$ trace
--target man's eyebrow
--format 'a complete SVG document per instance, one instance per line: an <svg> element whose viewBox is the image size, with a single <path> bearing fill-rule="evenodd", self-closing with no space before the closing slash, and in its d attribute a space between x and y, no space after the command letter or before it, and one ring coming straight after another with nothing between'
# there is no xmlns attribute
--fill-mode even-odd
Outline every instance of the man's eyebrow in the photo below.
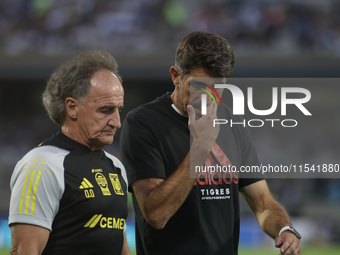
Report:
<svg viewBox="0 0 340 255"><path fill-rule="evenodd" d="M116 108L121 109L125 106L122 104L121 106L109 105L105 105L98 108L98 110L112 110Z"/></svg>
<svg viewBox="0 0 340 255"><path fill-rule="evenodd" d="M104 110L112 109L116 108L116 106L110 105L106 105L99 107L98 110L103 110L106 109Z"/></svg>

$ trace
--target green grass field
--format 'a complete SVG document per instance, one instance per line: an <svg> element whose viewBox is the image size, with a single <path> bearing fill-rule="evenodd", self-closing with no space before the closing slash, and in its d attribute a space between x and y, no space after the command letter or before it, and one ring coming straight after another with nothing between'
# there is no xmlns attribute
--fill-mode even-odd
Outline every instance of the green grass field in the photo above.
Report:
<svg viewBox="0 0 340 255"><path fill-rule="evenodd" d="M0 249L0 255L6 255L10 254L10 250L8 249Z"/></svg>
<svg viewBox="0 0 340 255"><path fill-rule="evenodd" d="M340 253L340 246L324 247L314 247L311 246L303 248L302 254L305 255L339 255ZM278 250L270 249L253 249L245 250L247 249L242 249L239 251L239 255L277 255L279 254ZM0 255L9 255L10 251L11 250L5 249L0 249ZM134 255L134 253L130 254Z"/></svg>
<svg viewBox="0 0 340 255"><path fill-rule="evenodd" d="M339 255L340 253L340 246L325 247L319 246L316 247L310 246L306 247L302 247L302 254L305 255ZM250 250L244 249L239 250L239 255L277 255L279 254L279 250L273 249L248 249Z"/></svg>

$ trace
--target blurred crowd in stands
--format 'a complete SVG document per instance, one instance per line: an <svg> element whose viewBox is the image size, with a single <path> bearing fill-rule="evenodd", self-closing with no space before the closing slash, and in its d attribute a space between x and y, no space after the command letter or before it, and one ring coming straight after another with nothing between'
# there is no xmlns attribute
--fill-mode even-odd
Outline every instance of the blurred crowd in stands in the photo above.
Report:
<svg viewBox="0 0 340 255"><path fill-rule="evenodd" d="M270 54L293 54L303 51L311 51L315 53L325 54L340 55L340 2L335 0L190 0L184 1L172 0L0 0L0 52L8 54L18 54L28 51L37 51L45 55L68 54L78 50L94 47L107 49L114 53L135 54L145 54L173 49L184 35L193 30L204 30L218 33L228 39L239 54L247 54L260 51Z"/></svg>

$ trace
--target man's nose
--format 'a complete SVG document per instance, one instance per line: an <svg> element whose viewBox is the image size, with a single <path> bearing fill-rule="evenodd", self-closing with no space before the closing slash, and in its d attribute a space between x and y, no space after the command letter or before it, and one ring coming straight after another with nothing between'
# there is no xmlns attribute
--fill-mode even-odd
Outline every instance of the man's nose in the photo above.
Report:
<svg viewBox="0 0 340 255"><path fill-rule="evenodd" d="M121 128L120 114L118 109L116 109L112 114L110 117L108 124L110 126L118 129Z"/></svg>

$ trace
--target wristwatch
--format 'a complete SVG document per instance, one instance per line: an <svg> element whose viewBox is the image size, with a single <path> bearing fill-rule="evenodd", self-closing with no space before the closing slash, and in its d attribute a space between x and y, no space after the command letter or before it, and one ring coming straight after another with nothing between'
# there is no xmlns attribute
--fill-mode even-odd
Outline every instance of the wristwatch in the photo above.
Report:
<svg viewBox="0 0 340 255"><path fill-rule="evenodd" d="M297 230L292 226L286 226L284 227L280 230L278 237L279 236L283 233L283 232L288 230L292 232L298 239L301 239L301 236Z"/></svg>

